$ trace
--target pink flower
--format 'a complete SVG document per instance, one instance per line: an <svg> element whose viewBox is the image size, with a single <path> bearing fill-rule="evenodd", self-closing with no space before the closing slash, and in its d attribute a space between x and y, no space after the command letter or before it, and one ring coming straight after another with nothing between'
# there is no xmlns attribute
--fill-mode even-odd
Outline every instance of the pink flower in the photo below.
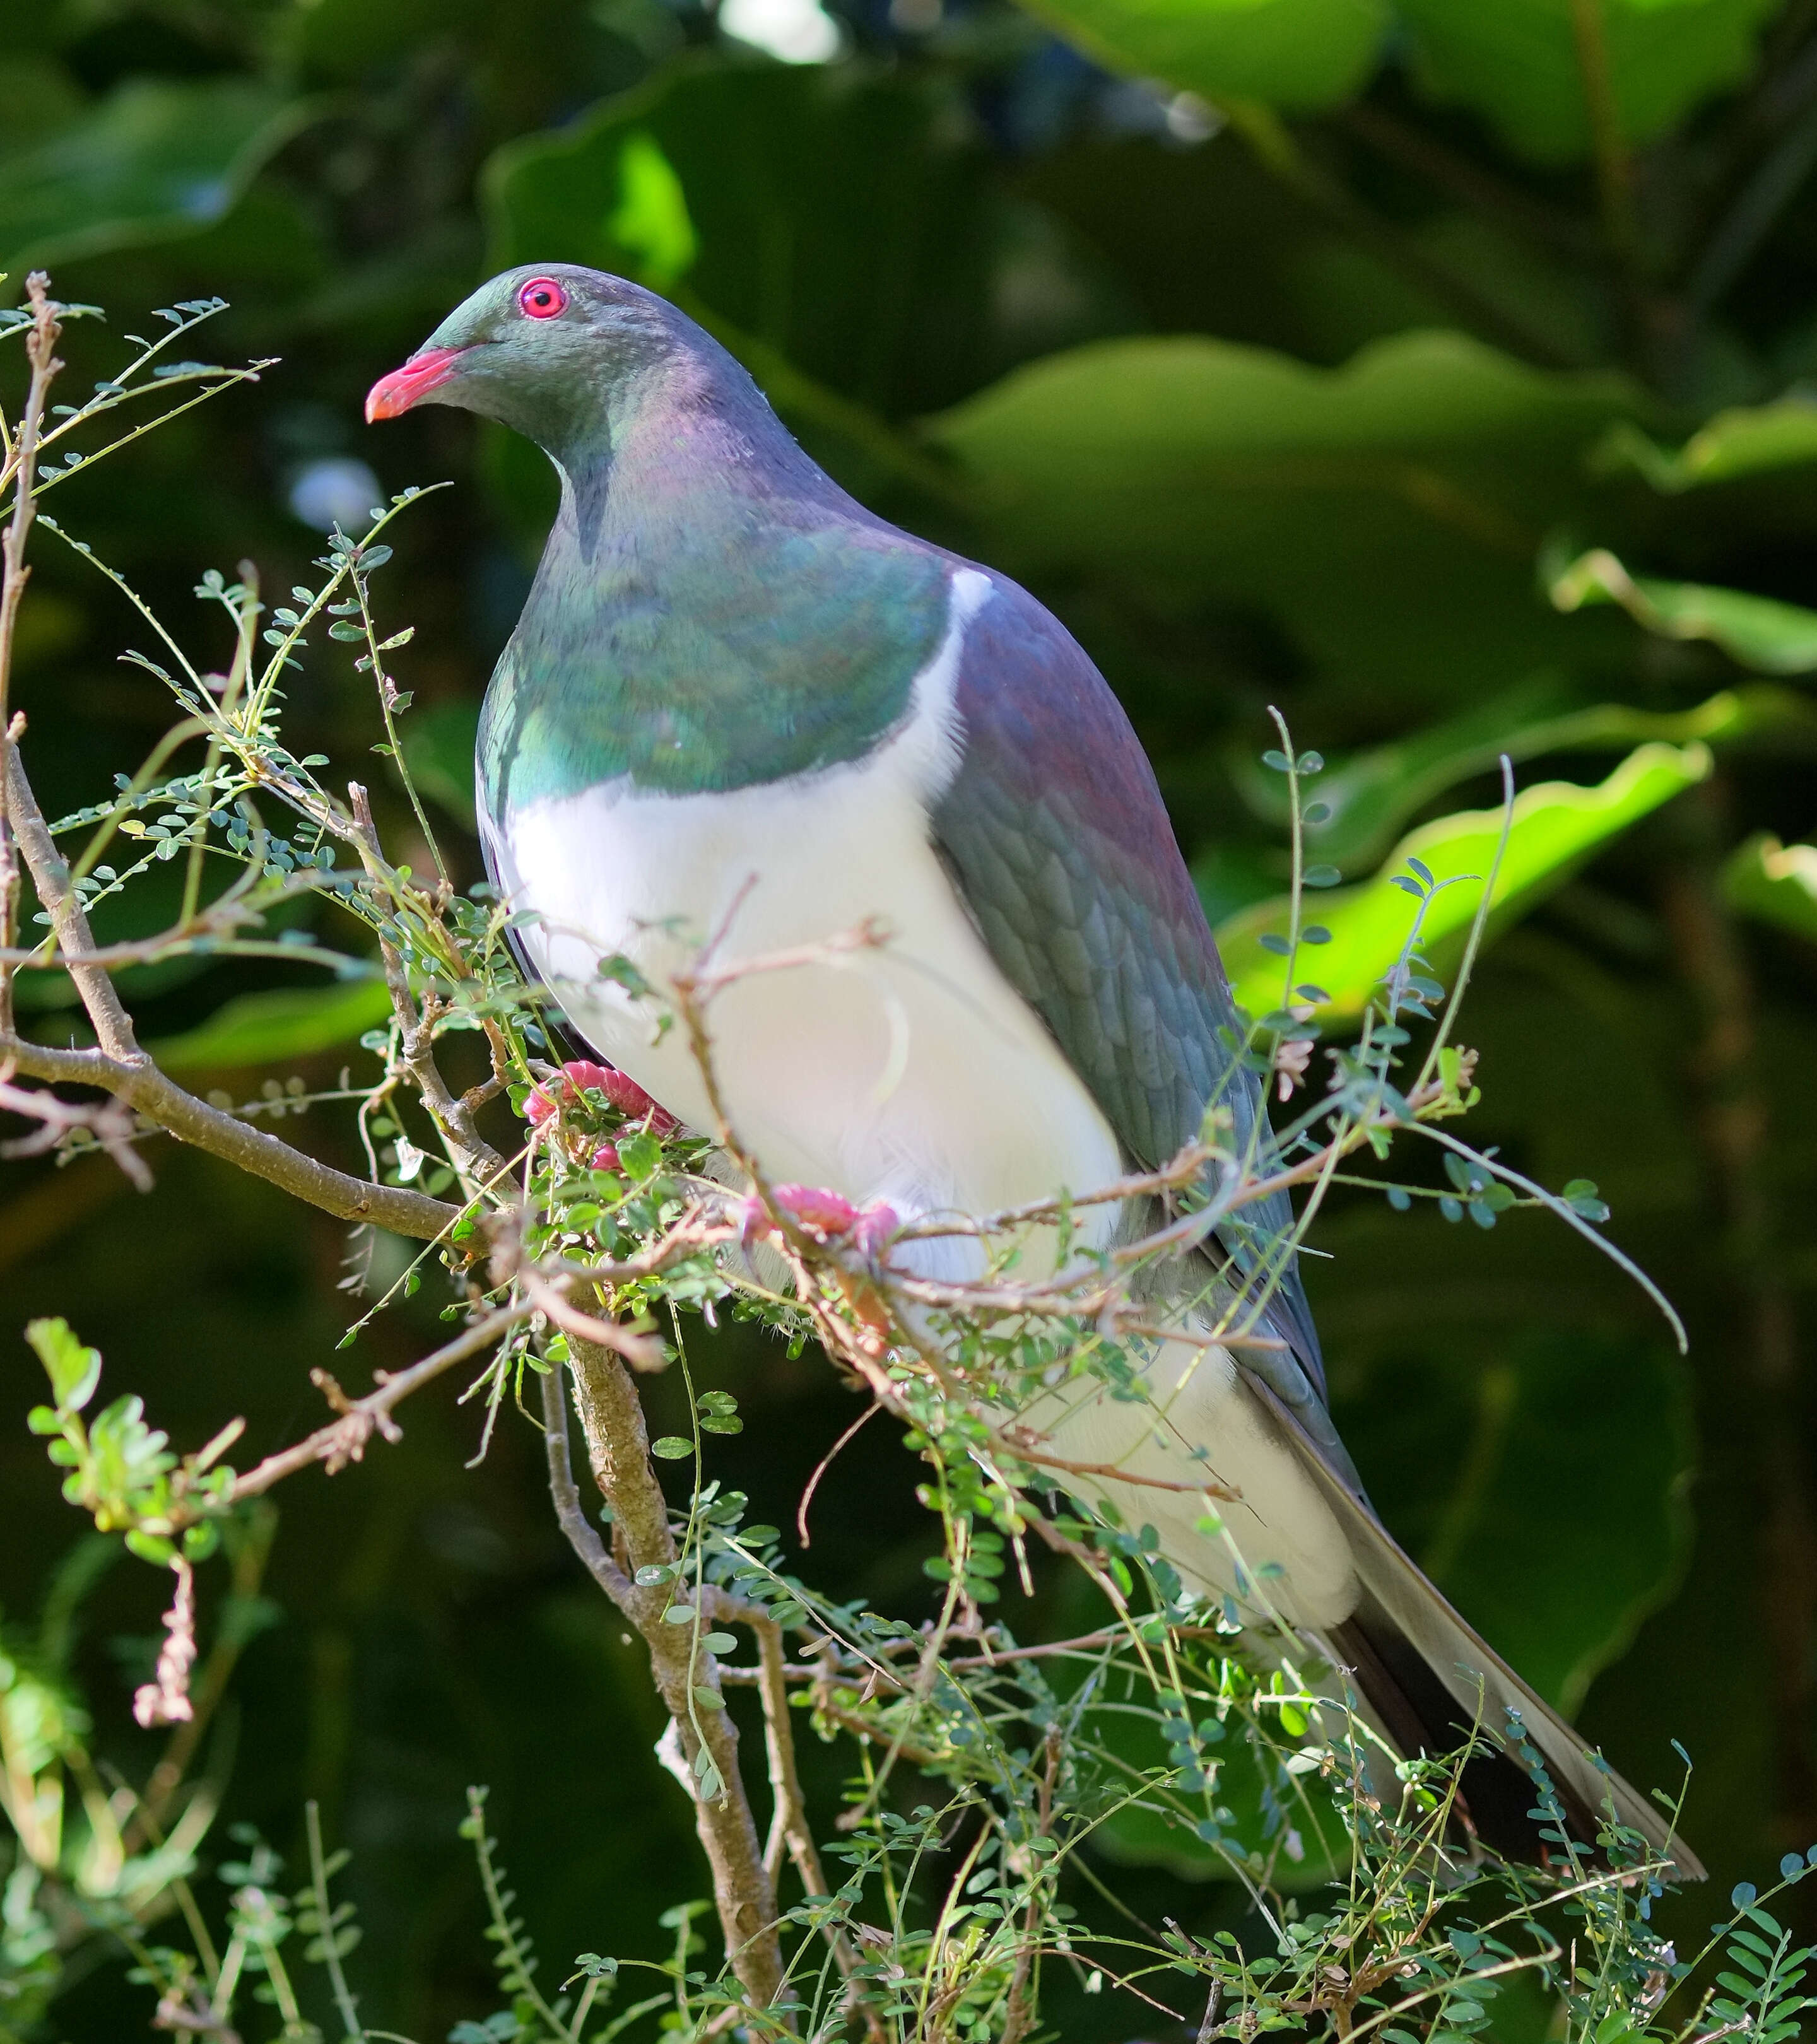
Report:
<svg viewBox="0 0 1817 2044"><path fill-rule="evenodd" d="M733 1202L732 1212L739 1226L739 1240L742 1247L748 1249L754 1240L761 1235L766 1235L773 1231L769 1217L761 1201L754 1194Z"/></svg>
<svg viewBox="0 0 1817 2044"><path fill-rule="evenodd" d="M880 1200L869 1202L859 1215L852 1232L853 1245L869 1262L878 1262L884 1248L901 1225L901 1216L889 1202Z"/></svg>
<svg viewBox="0 0 1817 2044"><path fill-rule="evenodd" d="M601 1092L609 1105L628 1118L645 1121L651 1132L660 1138L667 1136L681 1125L677 1118L663 1108L636 1081L618 1069L582 1059L565 1064L563 1069L577 1086Z"/></svg>
<svg viewBox="0 0 1817 2044"><path fill-rule="evenodd" d="M847 1232L859 1219L859 1210L851 1203L829 1189L790 1185L778 1185L774 1189L774 1202L801 1228L828 1239Z"/></svg>
<svg viewBox="0 0 1817 2044"><path fill-rule="evenodd" d="M532 1126L539 1128L556 1113L559 1106L580 1104L583 1094L591 1090L602 1094L609 1105L629 1119L641 1121L657 1138L666 1138L681 1127L678 1120L660 1105L637 1082L616 1068L590 1059L575 1059L564 1062L559 1076L534 1089L526 1099L524 1112Z"/></svg>
<svg viewBox="0 0 1817 2044"><path fill-rule="evenodd" d="M871 1201L861 1209L831 1189L784 1183L771 1189L774 1204L807 1233L826 1243L848 1236L851 1244L867 1262L875 1262L901 1224L901 1216L891 1204L882 1200ZM739 1222L741 1242L747 1247L756 1237L775 1232L762 1202L753 1194L736 1203L734 1212Z"/></svg>
<svg viewBox="0 0 1817 2044"><path fill-rule="evenodd" d="M623 1170L617 1147L609 1142L597 1147L593 1154L590 1162L592 1169L617 1173Z"/></svg>
<svg viewBox="0 0 1817 2044"><path fill-rule="evenodd" d="M610 1098L612 1083L622 1077L610 1067L588 1060L580 1059L567 1062L561 1068L565 1077L576 1089L597 1089L606 1093Z"/></svg>

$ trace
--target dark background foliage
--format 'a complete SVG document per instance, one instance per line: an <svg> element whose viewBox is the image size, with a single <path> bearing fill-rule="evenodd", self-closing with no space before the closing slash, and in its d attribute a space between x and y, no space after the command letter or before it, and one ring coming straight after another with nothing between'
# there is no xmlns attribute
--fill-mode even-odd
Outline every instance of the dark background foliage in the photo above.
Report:
<svg viewBox="0 0 1817 2044"><path fill-rule="evenodd" d="M1713 770L1522 901L1497 929L1462 1032L1481 1052L1478 1139L1550 1184L1587 1174L1690 1326L1688 1361L1619 1274L1542 1216L1484 1229L1340 1195L1308 1270L1341 1423L1389 1523L1473 1619L1637 1779L1675 1782L1677 1738L1698 1763L1687 1825L1720 1886L1817 1838L1809 1332L1817 1165L1813 882L1750 848L1811 832L1817 587L1817 9L1806 1L1263 0L1250 7L843 0L828 61L787 65L730 34L835 33L806 4L714 17L686 0L44 0L0 13L0 263L54 265L58 289L131 328L156 305L219 292L218 354L281 356L265 377L59 494L56 513L171 615L203 567L255 559L270 590L299 581L320 540L298 509L359 517L375 490L453 478L401 528L389 601L410 621L409 751L467 878L478 875L466 763L478 697L526 588L548 496L540 459L433 409L368 434L362 394L492 268L546 256L631 270L674 291L743 355L814 452L867 501L1028 579L1099 659L1146 740L1215 920L1281 889L1281 835L1251 764L1280 704L1301 743L1363 765L1337 863L1366 878L1406 824L1492 803L1502 745L1530 781L1601 782L1642 738L1712 737ZM353 1853L367 2017L427 2037L486 2002L471 1867L454 1835L467 1781L484 1781L526 1913L549 1954L666 1947L657 1913L701 1887L686 1805L650 1752L659 1723L640 1659L555 1533L530 1431L509 1418L477 1468L478 1414L448 1396L412 1407L403 1442L335 1479L293 1482L240 1670L205 1755L227 1808L294 1853L305 1797ZM309 1379L351 1318L344 1230L164 1143L142 1199L103 1161L10 1168L0 1194L0 1327L66 1312L185 1448L240 1412L260 1453L316 1424ZM117 655L135 628L124 603L45 540L25 617L17 697L46 806L74 806L139 763L165 705ZM820 1489L810 1560L819 1581L915 1617L928 1600L914 1461L879 1427L860 1435ZM690 1332L702 1374L736 1388L748 1424L723 1466L778 1523L857 1406L812 1357ZM249 1094L269 1077L331 1083L366 1022L258 1047L202 1028L233 993L308 985L302 970L228 977L195 961L149 970L133 990L147 1039L182 1043L185 1078ZM0 1623L25 1643L83 1535L21 1420L38 1389L25 1349L2 1346ZM125 1712L156 1629L156 1587L127 1564L90 1593L71 1650L103 1755L136 1777L155 1752ZM1199 1930L1240 1918L1240 1896L1132 1824L1100 1862L1132 1908ZM411 828L354 677L320 669L297 679L291 738L381 783L401 843ZM1551 578L1592 546L1651 580L1623 607L1558 608ZM109 1969L59 2004L58 2036L132 2034L143 2004ZM417 1353L434 1323L427 1293L341 1359L351 1375ZM321 1111L288 1129L357 1169L349 1134ZM117 341L73 330L73 376L105 375ZM1068 2015L1066 2034L1127 2035L1108 2000ZM1686 582L1778 601L1715 614ZM53 984L33 1026L67 1035L74 1004ZM1669 451L1727 408L1704 467Z"/></svg>

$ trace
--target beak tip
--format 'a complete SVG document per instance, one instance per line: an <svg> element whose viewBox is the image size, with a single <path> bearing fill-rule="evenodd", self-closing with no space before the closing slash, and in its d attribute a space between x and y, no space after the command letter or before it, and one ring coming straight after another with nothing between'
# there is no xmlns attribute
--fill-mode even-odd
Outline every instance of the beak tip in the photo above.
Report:
<svg viewBox="0 0 1817 2044"><path fill-rule="evenodd" d="M398 417L449 378L454 363L463 351L456 348L424 348L401 367L381 378L367 393L363 411L367 424Z"/></svg>

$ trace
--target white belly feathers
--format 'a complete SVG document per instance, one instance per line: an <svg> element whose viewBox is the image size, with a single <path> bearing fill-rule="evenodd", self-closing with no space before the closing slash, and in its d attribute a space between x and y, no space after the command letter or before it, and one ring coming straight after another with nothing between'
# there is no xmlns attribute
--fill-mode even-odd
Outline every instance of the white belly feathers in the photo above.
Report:
<svg viewBox="0 0 1817 2044"><path fill-rule="evenodd" d="M855 1201L883 1197L905 1210L980 1212L1068 1187L1085 1190L1118 1174L1118 1147L1108 1123L1043 1024L1000 973L954 891L928 837L927 812L955 766L952 699L964 625L990 590L988 577L964 569L955 574L949 631L938 656L917 679L911 719L870 757L775 785L674 797L612 784L514 810L493 853L506 893L540 919L521 932L528 954L588 1040L693 1127L711 1127L700 1075L678 1030L654 1042L651 1012L596 971L601 955L624 953L659 987L713 938L716 969L827 943L877 920L888 942L734 980L716 996L710 1014L716 1073L736 1132L779 1180L832 1186Z"/></svg>
<svg viewBox="0 0 1817 2044"><path fill-rule="evenodd" d="M1050 1033L997 967L929 841L927 816L958 763L954 691L966 627L991 591L988 576L963 568L954 574L948 630L939 654L916 679L909 720L870 757L777 784L706 794L663 796L616 783L521 806L487 836L496 873L513 907L534 912L519 934L532 963L586 1040L692 1127L713 1126L701 1078L680 1029L655 1034L650 1009L597 971L601 957L624 954L659 988L713 939L714 969L821 945L878 921L889 940L734 979L716 993L709 1012L715 1070L733 1127L777 1181L831 1187L856 1203L884 1198L905 1214L977 1213L1111 1182L1123 1168L1115 1132ZM1181 1477L1205 1472L1244 1493L1246 1507L1226 1515L1250 1569L1276 1561L1288 1573L1267 1586L1284 1616L1313 1623L1345 1615L1354 1597L1342 1535L1220 1351L1193 1369L1169 1420L1094 1397L1059 1422L1059 1454ZM1108 1483L1127 1520L1155 1523L1173 1558L1190 1574L1227 1589L1235 1570L1220 1546L1192 1531L1204 1505L1178 1493ZM976 1252L955 1243L921 1267L969 1271ZM1170 1347L1154 1374L1172 1381L1194 1351ZM1195 1442L1211 1450L1209 1466L1181 1462Z"/></svg>

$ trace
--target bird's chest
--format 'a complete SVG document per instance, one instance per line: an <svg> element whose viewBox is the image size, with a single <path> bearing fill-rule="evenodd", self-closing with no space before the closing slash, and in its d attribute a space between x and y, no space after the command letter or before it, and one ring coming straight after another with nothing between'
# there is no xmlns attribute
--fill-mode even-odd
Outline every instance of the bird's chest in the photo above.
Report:
<svg viewBox="0 0 1817 2044"><path fill-rule="evenodd" d="M923 804L889 756L778 785L684 797L641 793L621 783L527 805L490 835L495 868L512 904L535 917L521 932L532 962L581 1035L693 1127L713 1128L705 1085L684 1032L600 971L601 960L622 955L659 991L704 958L711 993L705 1007L713 1070L736 1133L777 1179L831 1185L856 1201L885 1197L908 1210L979 1212L1108 1182L1120 1166L1111 1128L1043 1024L996 967L933 850Z"/></svg>

